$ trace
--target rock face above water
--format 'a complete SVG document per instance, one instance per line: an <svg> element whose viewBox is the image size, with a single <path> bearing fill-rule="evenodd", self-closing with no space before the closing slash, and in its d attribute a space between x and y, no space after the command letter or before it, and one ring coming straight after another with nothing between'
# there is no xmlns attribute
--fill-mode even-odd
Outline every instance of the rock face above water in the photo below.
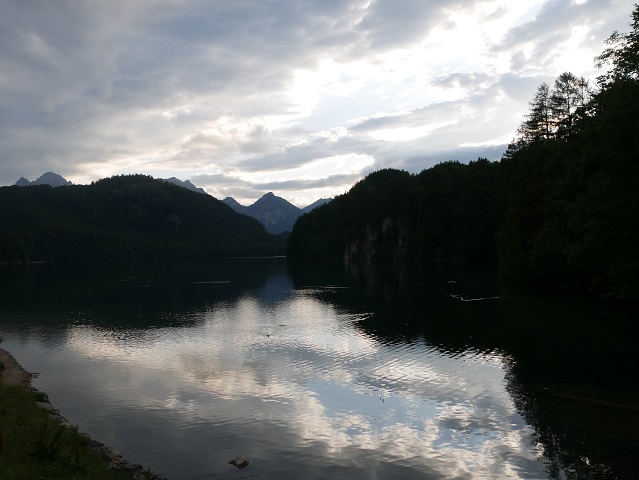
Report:
<svg viewBox="0 0 639 480"><path fill-rule="evenodd" d="M47 172L34 181L30 181L24 177L21 177L14 185L19 186L49 185L53 187L70 186L74 184L58 174L53 172Z"/></svg>

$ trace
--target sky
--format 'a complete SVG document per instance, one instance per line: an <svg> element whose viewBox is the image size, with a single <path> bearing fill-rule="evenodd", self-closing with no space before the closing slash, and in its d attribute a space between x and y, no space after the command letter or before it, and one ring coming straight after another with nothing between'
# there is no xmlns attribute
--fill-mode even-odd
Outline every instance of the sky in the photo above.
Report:
<svg viewBox="0 0 639 480"><path fill-rule="evenodd" d="M247 206L269 191L303 208L319 198L343 194L368 173L383 168L397 168L416 173L448 159L466 162L482 157L498 161L523 120L537 87L567 71L594 81L598 74L593 60L605 47L604 41L613 31L628 32L634 0L351 0L55 0L0 0L0 185L12 185L22 176L32 180L51 170L80 185L109 176L136 173L189 180L218 199L231 196Z"/></svg>

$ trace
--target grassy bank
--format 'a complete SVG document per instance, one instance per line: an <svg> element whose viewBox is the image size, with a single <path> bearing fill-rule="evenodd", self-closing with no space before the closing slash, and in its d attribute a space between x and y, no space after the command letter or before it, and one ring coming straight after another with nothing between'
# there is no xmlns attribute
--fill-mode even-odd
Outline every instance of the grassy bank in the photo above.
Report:
<svg viewBox="0 0 639 480"><path fill-rule="evenodd" d="M23 387L6 385L0 382L0 477L4 480L53 480L57 479L72 480L111 480L157 478L149 472L142 471L142 467L132 468L111 468L113 458L99 448L100 444L77 432L77 429L62 425L61 420L37 404L43 394L32 389ZM4 369L4 365L0 363L0 369Z"/></svg>

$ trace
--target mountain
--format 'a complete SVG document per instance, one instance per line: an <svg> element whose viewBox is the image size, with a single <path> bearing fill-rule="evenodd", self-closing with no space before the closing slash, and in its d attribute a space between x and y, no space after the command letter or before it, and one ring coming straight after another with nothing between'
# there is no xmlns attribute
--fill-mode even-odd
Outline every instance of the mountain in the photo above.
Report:
<svg viewBox="0 0 639 480"><path fill-rule="evenodd" d="M276 196L270 191L254 203L245 209L244 214L254 218L264 225L268 232L274 234L278 234L291 231L297 219L304 212L281 197Z"/></svg>
<svg viewBox="0 0 639 480"><path fill-rule="evenodd" d="M0 260L13 261L25 257L31 260L88 261L136 260L166 258L206 258L233 256L267 256L284 254L283 239L270 235L256 220L235 212L210 195L203 195L162 180L142 175L127 175L103 179L88 185L76 185L65 188L47 188L40 186L21 188L16 186L0 187L0 255Z"/></svg>
<svg viewBox="0 0 639 480"><path fill-rule="evenodd" d="M49 185L53 187L66 186L74 185L63 177L53 172L47 172L34 181L30 181L24 177L22 177L13 185L18 186ZM195 192L203 194L208 194L204 189L197 187L191 182L187 180L183 181L175 177L172 177L164 180L170 183L174 184Z"/></svg>
<svg viewBox="0 0 639 480"><path fill-rule="evenodd" d="M53 172L46 172L36 180L31 182L27 179L25 177L21 177L14 185L19 186L49 185L53 187L70 186L74 184L63 177Z"/></svg>
<svg viewBox="0 0 639 480"><path fill-rule="evenodd" d="M332 200L331 198L322 198L305 207L301 209L303 213L307 213L322 205L326 204Z"/></svg>
<svg viewBox="0 0 639 480"><path fill-rule="evenodd" d="M226 204L232 208L234 210L239 213L245 213L245 212L247 208L246 206L242 205L233 198L231 197L227 197L221 201Z"/></svg>
<svg viewBox="0 0 639 480"><path fill-rule="evenodd" d="M207 193L204 189L197 187L191 182L189 180L183 181L180 180L175 177L170 177L172 178L164 179L168 182L182 187L195 192L203 194L207 194Z"/></svg>
<svg viewBox="0 0 639 480"><path fill-rule="evenodd" d="M299 216L312 210L317 207L330 201L330 199L321 199L302 209L298 208L284 199L269 192L249 207L244 206L231 197L226 197L222 202L231 207L235 212L255 218L272 234L278 234L291 231L295 222ZM58 174L49 171L36 180L31 182L23 176L16 182L15 186L49 185L53 187L74 185ZM169 183L202 194L208 195L204 189L197 187L190 181L182 181L175 177L163 180Z"/></svg>
<svg viewBox="0 0 639 480"><path fill-rule="evenodd" d="M331 201L331 199L322 198L301 209L293 205L284 199L269 192L253 204L247 207L241 204L231 197L227 197L221 201L228 205L235 211L255 218L263 224L269 233L278 234L291 231L298 217L322 205Z"/></svg>
<svg viewBox="0 0 639 480"><path fill-rule="evenodd" d="M19 187L30 186L31 184L31 182L27 179L24 177L20 177L20 180L19 178L17 182L16 180L15 186L21 186Z"/></svg>
<svg viewBox="0 0 639 480"><path fill-rule="evenodd" d="M348 193L336 197L328 204L306 214L298 220L289 238L287 255L292 258L336 258L352 260L379 261L401 266L440 262L461 263L476 267L496 264L495 233L504 208L499 199L502 192L498 183L499 164L480 159L467 165L454 162L439 164L417 175L393 169L386 169L371 173L352 187Z"/></svg>

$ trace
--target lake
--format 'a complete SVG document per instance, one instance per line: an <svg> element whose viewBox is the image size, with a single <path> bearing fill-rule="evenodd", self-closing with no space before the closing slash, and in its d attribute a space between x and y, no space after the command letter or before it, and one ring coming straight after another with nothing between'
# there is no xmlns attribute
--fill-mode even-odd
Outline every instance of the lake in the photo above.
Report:
<svg viewBox="0 0 639 480"><path fill-rule="evenodd" d="M74 425L123 454L129 460L175 480L260 478L331 479L582 479L635 478L639 406L636 367L637 315L597 302L563 296L548 296L509 287L492 274L459 270L400 269L327 263L294 263L282 258L267 258L99 267L48 264L0 268L0 344L29 371L39 373L33 382ZM241 454L250 464L241 471L227 462Z"/></svg>

